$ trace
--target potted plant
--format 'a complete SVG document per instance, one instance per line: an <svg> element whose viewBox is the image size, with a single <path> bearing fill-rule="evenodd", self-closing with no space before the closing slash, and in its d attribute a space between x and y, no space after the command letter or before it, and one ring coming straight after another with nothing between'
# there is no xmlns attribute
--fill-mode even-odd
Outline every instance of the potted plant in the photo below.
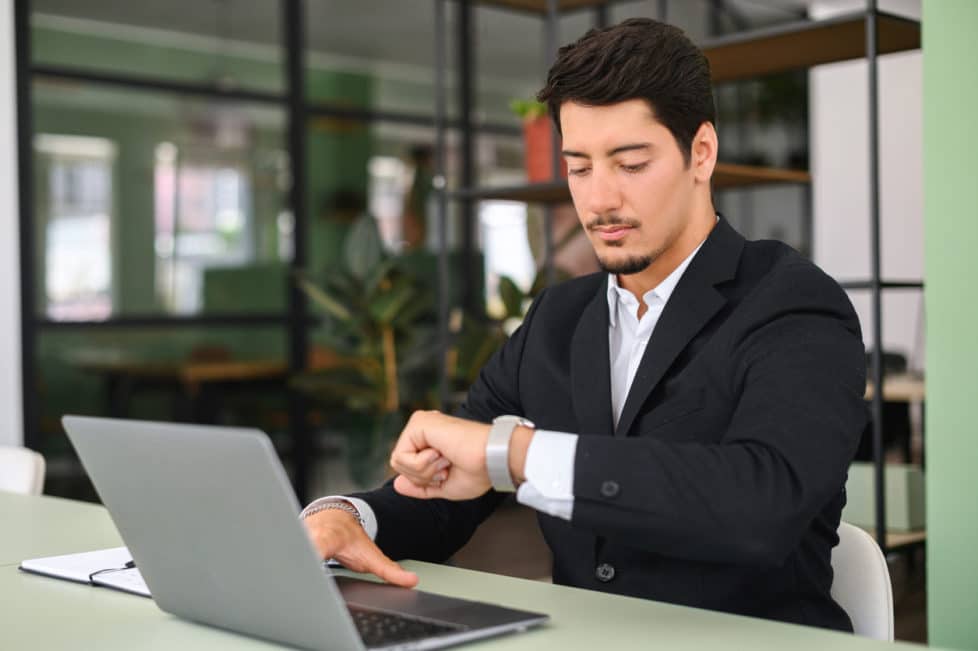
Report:
<svg viewBox="0 0 978 651"><path fill-rule="evenodd" d="M299 286L323 315L323 324L313 338L328 354L321 356L330 362L293 378L293 384L326 409L331 429L345 434L351 478L362 487L373 485L384 471L391 447L413 410L438 408L440 342L438 337L435 292L410 265L407 258L391 256L384 251L374 218L365 214L355 222L345 240L341 264L318 282L303 274L295 278ZM470 383L486 360L504 340L501 324L466 318L459 312L453 315L451 347L447 356L449 392Z"/></svg>
<svg viewBox="0 0 978 651"><path fill-rule="evenodd" d="M544 182L554 180L552 146L554 133L548 114L546 105L535 100L513 100L510 105L511 109L520 117L523 123L523 127L525 154L525 164L528 182ZM566 162L561 159L561 176L566 179L567 173Z"/></svg>

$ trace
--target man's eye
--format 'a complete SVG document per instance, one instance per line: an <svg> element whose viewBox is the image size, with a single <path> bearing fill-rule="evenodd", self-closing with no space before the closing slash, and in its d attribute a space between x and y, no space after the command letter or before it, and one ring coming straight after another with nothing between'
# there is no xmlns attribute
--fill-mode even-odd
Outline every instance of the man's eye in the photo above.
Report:
<svg viewBox="0 0 978 651"><path fill-rule="evenodd" d="M590 170L590 168L579 168L575 169L569 169L567 174L574 176L583 176L587 174Z"/></svg>
<svg viewBox="0 0 978 651"><path fill-rule="evenodd" d="M623 170L628 173L638 173L644 170L648 165L647 161L639 164L633 165L622 165Z"/></svg>

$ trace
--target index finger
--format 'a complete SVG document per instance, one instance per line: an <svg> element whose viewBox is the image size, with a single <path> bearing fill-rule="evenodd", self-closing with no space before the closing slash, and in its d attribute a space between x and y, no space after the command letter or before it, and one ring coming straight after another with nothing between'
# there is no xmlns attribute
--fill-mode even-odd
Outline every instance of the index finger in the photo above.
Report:
<svg viewBox="0 0 978 651"><path fill-rule="evenodd" d="M428 448L418 451L411 449L399 449L395 447L391 454L389 462L394 469L401 473L406 472L417 475L423 475L428 472L433 472L434 468L432 464L440 460L441 456L439 452L433 448Z"/></svg>
<svg viewBox="0 0 978 651"><path fill-rule="evenodd" d="M411 588L417 585L419 581L418 576L414 573L406 570L394 561L382 553L378 549L376 554L371 554L365 559L366 569L382 579L386 582L403 587Z"/></svg>
<svg viewBox="0 0 978 651"><path fill-rule="evenodd" d="M433 419L440 414L432 411L418 411L414 412L402 431L394 447L394 451L418 452L430 447L427 442L425 426L434 423Z"/></svg>

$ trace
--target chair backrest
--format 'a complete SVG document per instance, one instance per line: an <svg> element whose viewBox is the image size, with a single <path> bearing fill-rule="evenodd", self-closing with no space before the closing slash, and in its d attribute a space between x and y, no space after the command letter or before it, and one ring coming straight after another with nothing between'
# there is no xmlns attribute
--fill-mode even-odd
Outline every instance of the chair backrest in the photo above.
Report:
<svg viewBox="0 0 978 651"><path fill-rule="evenodd" d="M0 446L0 490L30 495L39 495L42 491L45 473L45 465L44 458L39 454L26 448L20 447Z"/></svg>
<svg viewBox="0 0 978 651"><path fill-rule="evenodd" d="M834 576L831 592L832 597L849 615L853 625L855 634L880 640L892 641L894 637L894 622L892 588L887 563L876 541L866 531L841 521L838 531L840 542L833 551L831 560Z"/></svg>

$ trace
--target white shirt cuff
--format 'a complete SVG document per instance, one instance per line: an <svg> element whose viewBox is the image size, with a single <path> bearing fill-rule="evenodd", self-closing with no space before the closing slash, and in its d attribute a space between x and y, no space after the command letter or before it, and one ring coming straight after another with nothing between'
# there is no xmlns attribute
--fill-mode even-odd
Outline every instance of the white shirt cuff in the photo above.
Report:
<svg viewBox="0 0 978 651"><path fill-rule="evenodd" d="M367 502L359 498L343 496L328 496L319 498L306 506L300 514L300 519L304 518L306 513L315 507L322 504L332 502L349 502L357 511L367 534L371 540L375 540L377 534L378 528L377 520L374 512Z"/></svg>
<svg viewBox="0 0 978 651"><path fill-rule="evenodd" d="M526 480L517 490L517 501L540 511L569 521L572 517L574 504L573 487L574 469L578 436L573 434L543 430L536 430L528 450L524 471Z"/></svg>

